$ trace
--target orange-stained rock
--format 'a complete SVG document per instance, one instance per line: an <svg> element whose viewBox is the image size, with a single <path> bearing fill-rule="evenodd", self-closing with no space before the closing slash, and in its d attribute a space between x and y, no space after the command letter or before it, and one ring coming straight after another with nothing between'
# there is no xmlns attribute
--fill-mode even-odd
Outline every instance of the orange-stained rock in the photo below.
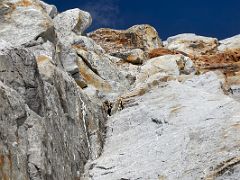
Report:
<svg viewBox="0 0 240 180"><path fill-rule="evenodd" d="M125 62L129 62L129 63L137 65L137 64L141 64L146 60L148 59L148 53L146 53L140 49L131 49L133 50L120 51L115 53L111 53L110 55L121 59Z"/></svg>
<svg viewBox="0 0 240 180"><path fill-rule="evenodd" d="M180 51L172 50L164 48L156 48L158 49L153 49L153 50L149 52L149 58L153 58L166 55L172 55L181 54L187 56L189 55L185 53Z"/></svg>
<svg viewBox="0 0 240 180"><path fill-rule="evenodd" d="M149 58L153 58L166 55L170 55L181 54L188 57L195 63L196 67L200 70L208 71L209 70L220 70L227 75L233 75L234 72L238 72L240 69L240 49L228 50L227 50L220 52L219 51L213 52L207 52L203 55L197 55L187 54L183 52L174 50L170 50L165 48L159 48L153 50L149 52Z"/></svg>
<svg viewBox="0 0 240 180"><path fill-rule="evenodd" d="M109 83L105 80L100 77L91 70L85 63L81 58L78 58L77 65L78 63L80 73L82 76L84 80L88 85L92 85L93 86L99 90L106 92L107 92L111 91L111 87Z"/></svg>
<svg viewBox="0 0 240 180"><path fill-rule="evenodd" d="M198 56L190 56L190 57L197 66L201 69L213 70L218 69L222 70L225 74L230 74L228 73L236 72L240 70L240 49L238 50L228 50L224 52L218 52L214 54L210 54Z"/></svg>
<svg viewBox="0 0 240 180"><path fill-rule="evenodd" d="M40 55L36 57L37 63L38 64L42 63L46 61L49 61L49 57L44 55Z"/></svg>
<svg viewBox="0 0 240 180"><path fill-rule="evenodd" d="M20 6L27 7L32 5L33 3L31 1L27 0L21 0L17 2L17 5Z"/></svg>
<svg viewBox="0 0 240 180"><path fill-rule="evenodd" d="M157 48L162 47L162 43L159 37L157 32L154 28L149 25L137 25L125 30L120 30L106 29L102 28L95 31L89 34L89 37L93 39L95 41L103 48L109 53L115 53L119 51L129 50L134 49L141 49L145 51L149 51L154 49Z"/></svg>
<svg viewBox="0 0 240 180"><path fill-rule="evenodd" d="M165 55L172 55L177 54L173 51L165 48L159 48L155 49L149 52L149 58L153 58Z"/></svg>

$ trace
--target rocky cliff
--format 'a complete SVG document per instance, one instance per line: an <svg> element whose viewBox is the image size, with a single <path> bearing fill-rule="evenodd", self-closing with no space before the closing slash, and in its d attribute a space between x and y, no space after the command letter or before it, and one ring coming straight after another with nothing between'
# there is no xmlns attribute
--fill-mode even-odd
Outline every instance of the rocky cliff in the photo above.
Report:
<svg viewBox="0 0 240 180"><path fill-rule="evenodd" d="M0 180L72 180L81 179L104 180L117 180L154 179L158 180L191 179L240 179L240 102L240 35L224 40L190 34L181 34L162 41L154 28L149 25L136 25L126 30L100 29L86 34L86 29L91 25L92 19L89 13L76 8L60 13L55 6L38 0L0 0Z"/></svg>

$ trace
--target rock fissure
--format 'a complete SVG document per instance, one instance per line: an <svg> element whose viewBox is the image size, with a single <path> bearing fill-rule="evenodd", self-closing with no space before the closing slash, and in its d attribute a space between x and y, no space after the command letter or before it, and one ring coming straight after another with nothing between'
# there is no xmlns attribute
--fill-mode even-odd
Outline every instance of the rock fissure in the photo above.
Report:
<svg viewBox="0 0 240 180"><path fill-rule="evenodd" d="M85 136L87 139L87 145L90 157L91 155L92 157L91 146L89 138L87 126L87 122L85 118L86 116L86 106L82 99L80 98L82 97L79 97L81 101L82 105L82 113L83 117L82 115L83 120L85 135Z"/></svg>

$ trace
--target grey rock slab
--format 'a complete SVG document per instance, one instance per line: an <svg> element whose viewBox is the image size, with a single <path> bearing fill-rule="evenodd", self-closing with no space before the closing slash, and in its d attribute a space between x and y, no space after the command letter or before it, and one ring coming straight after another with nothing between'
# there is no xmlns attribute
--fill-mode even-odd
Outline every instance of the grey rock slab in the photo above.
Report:
<svg viewBox="0 0 240 180"><path fill-rule="evenodd" d="M59 128L63 128L58 133L66 132L65 136L69 136L69 143L72 136L77 139L73 139L74 143L70 144L66 147L69 148L70 145L73 145L72 150L76 150L75 154L80 154L78 153L83 147L86 151L80 152L81 156L87 159L90 158L94 159L94 158L98 157L101 151L103 138L102 136L104 129L104 124L106 117L105 113L102 111L101 106L93 104L91 101L76 84L73 78L68 75L68 73L58 68L52 64L48 60L39 64L39 70L42 77L45 83L45 92L47 101L47 105L46 109L49 110L49 120L60 119L56 122L60 122L64 124L59 124ZM78 161L86 161L81 159ZM50 131L54 133L54 130Z"/></svg>
<svg viewBox="0 0 240 180"><path fill-rule="evenodd" d="M92 21L91 15L89 13L76 8L74 9L68 10L59 14L53 19L54 25L55 28L59 38L63 40L64 39L66 39L73 34L80 35L91 25Z"/></svg>
<svg viewBox="0 0 240 180"><path fill-rule="evenodd" d="M44 132L43 123L42 125L43 118L42 118L28 108L21 96L14 90L10 88L5 85L0 81L0 123L0 149L1 165L0 178L21 180L22 179L44 179L41 172L46 171L44 164L43 144L42 142L46 140L43 136ZM30 170L31 165L32 169Z"/></svg>
<svg viewBox="0 0 240 180"><path fill-rule="evenodd" d="M216 72L211 71L206 73L205 73L199 76L195 76L191 78L190 78L184 82L185 85L193 87L199 89L201 89L207 92L214 94L218 94L223 95L224 93L222 87L225 82L225 78L223 74L221 72L215 71Z"/></svg>
<svg viewBox="0 0 240 180"><path fill-rule="evenodd" d="M8 49L0 49L0 80L10 87L16 90L20 94L21 94L28 105L32 110L38 114L43 115L44 108L43 93L43 83L39 73L37 67L35 56L26 49L20 47L16 49L12 47Z"/></svg>
<svg viewBox="0 0 240 180"><path fill-rule="evenodd" d="M143 96L135 99L135 106L127 108L111 117L107 124L107 137L103 152L101 157L91 163L89 173L87 177L94 180L103 179L107 180L118 179L154 179L158 180L159 178L168 179L199 179L209 177L214 171L218 172L218 166L227 161L239 157L238 144L240 137L238 132L240 104L231 98L221 94L209 93L203 90L172 81L165 87L158 88ZM229 166L230 169L236 169L236 173L223 176L234 179L238 179L239 175L238 161L235 166ZM221 179L221 173L216 173L216 177Z"/></svg>
<svg viewBox="0 0 240 180"><path fill-rule="evenodd" d="M4 177L17 180L28 179L44 180L45 179L75 179L80 177L84 170L85 163L90 159L96 159L101 153L103 147L106 115L101 106L92 102L82 91L71 76L61 68L56 66L54 62L47 58L36 62L35 56L26 49L21 47L15 48L5 42L0 41L0 117L0 179Z"/></svg>

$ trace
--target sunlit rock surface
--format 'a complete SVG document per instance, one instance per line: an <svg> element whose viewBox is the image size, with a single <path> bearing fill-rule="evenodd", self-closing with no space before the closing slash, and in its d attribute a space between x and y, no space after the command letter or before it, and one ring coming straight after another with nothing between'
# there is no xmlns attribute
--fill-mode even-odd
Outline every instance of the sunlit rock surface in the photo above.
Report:
<svg viewBox="0 0 240 180"><path fill-rule="evenodd" d="M195 179L213 180L240 179L239 127L240 95L240 46L239 35L223 40L192 34L182 34L171 37L162 43L157 31L149 25L136 25L126 30L100 29L90 33L85 33L92 22L91 14L76 8L59 13L56 7L39 0L2 0L0 4L0 180L20 180L24 179L45 180L77 180L81 179L104 180L154 179L159 180L178 179L182 180Z"/></svg>
<svg viewBox="0 0 240 180"><path fill-rule="evenodd" d="M212 51L217 47L219 43L217 39L213 38L200 36L193 34L181 34L171 37L170 36L167 40L166 46L168 49L177 50L184 52L188 54L195 55L199 55L204 54L208 52Z"/></svg>
<svg viewBox="0 0 240 180"><path fill-rule="evenodd" d="M100 45L109 53L113 53L121 50L132 49L141 49L147 51L157 48L162 46L162 43L159 37L157 32L154 28L149 25L137 25L125 30L120 30L106 29L102 28L88 34L88 36L92 38L94 40Z"/></svg>
<svg viewBox="0 0 240 180"><path fill-rule="evenodd" d="M50 18L46 13L45 9L44 9L39 1L35 0L5 0L0 2L0 14L1 16L0 21L1 27L0 34L0 38L15 45L21 45L26 43L33 42L38 40L42 37L43 39L52 38L53 40L53 23Z"/></svg>

